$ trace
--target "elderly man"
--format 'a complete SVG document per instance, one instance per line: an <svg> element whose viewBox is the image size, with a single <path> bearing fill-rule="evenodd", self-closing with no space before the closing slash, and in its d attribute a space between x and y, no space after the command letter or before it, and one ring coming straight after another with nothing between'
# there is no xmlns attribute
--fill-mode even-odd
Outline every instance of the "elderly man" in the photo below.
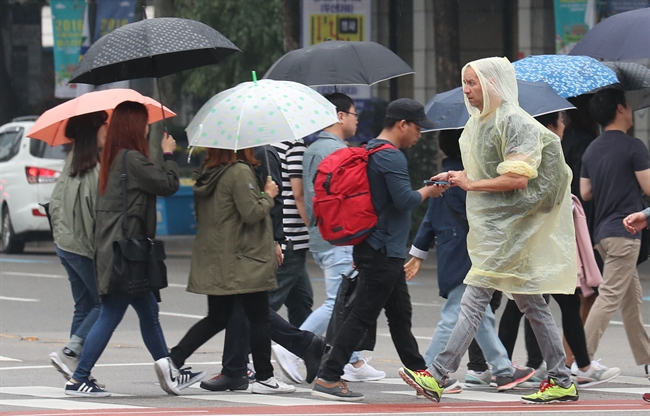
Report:
<svg viewBox="0 0 650 416"><path fill-rule="evenodd" d="M444 351L437 356L430 367L422 372L402 367L399 372L404 381L431 400L438 402L449 373L457 371L461 360L476 332L494 291L499 290L512 297L530 321L548 368L549 379L541 384L538 392L521 398L523 403L546 403L578 400L578 394L567 367L561 338L550 310L541 294L548 293L574 293L577 270L575 239L572 217L570 191L571 171L564 161L559 138L537 122L519 106L514 68L506 58L486 58L466 64L462 72L466 106L471 116L460 139L461 154L465 170L440 173L433 180L444 180L467 191L467 216L469 224L467 243L472 265L464 281L467 286L462 298L459 318Z"/></svg>

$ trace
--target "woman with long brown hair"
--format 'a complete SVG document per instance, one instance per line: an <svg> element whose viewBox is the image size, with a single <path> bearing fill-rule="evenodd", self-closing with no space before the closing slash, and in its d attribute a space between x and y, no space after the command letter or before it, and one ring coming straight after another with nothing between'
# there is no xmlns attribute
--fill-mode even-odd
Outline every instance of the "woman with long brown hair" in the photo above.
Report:
<svg viewBox="0 0 650 416"><path fill-rule="evenodd" d="M149 144L146 139L149 131L147 109L143 104L126 101L115 107L108 131L106 143L102 153L99 177L99 193L96 203L95 239L96 249L95 259L98 291L102 301L99 317L88 335L76 370L64 389L67 395L82 397L110 397L110 393L100 388L89 378L91 370L101 355L130 304L138 314L143 341L156 363L168 361L168 351L159 321L157 300L160 295L152 291L143 296L139 296L111 293L110 282L113 257L112 243L123 238L122 222L123 216L123 191L122 174L126 175L127 187L126 203L127 217L127 238L136 239L154 238L156 226L156 196L170 196L179 189L178 168L172 157L177 143L166 133L161 142L165 160L161 167L155 166L148 157ZM205 373L192 373L189 369L167 368L167 374L162 375L157 364L156 369L162 388L170 394L180 394L180 390L200 380Z"/></svg>
<svg viewBox="0 0 650 416"><path fill-rule="evenodd" d="M66 271L71 286L74 308L69 340L64 347L49 354L52 365L69 380L76 368L84 341L99 315L100 303L95 277L94 258L95 248L94 241L95 211L94 207L97 193L100 151L106 138L108 113L100 111L72 117L66 123L65 136L72 141L72 149L66 160L63 170L52 193L50 205L52 232L57 255Z"/></svg>
<svg viewBox="0 0 650 416"><path fill-rule="evenodd" d="M179 368L192 353L228 324L235 301L240 302L250 323L250 345L256 372L256 379L252 387L252 393L267 394L294 392L296 388L274 379L271 361L271 342L268 291L276 287L275 274L277 267L271 219L269 213L274 204L273 199L278 193L278 187L269 176L264 185L252 169L260 163L254 157L253 148L236 151L219 149L208 149L204 162L194 173L195 212L197 216L198 228L192 256L188 288L189 292L207 295L208 315L191 328L170 354L171 365Z"/></svg>

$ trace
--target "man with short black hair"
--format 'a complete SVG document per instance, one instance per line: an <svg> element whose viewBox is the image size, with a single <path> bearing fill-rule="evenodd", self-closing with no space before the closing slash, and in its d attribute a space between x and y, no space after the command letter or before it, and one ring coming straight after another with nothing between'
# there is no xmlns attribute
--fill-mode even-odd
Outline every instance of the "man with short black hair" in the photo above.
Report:
<svg viewBox="0 0 650 416"><path fill-rule="evenodd" d="M650 160L647 149L640 140L625 133L633 126L632 108L626 102L624 92L613 88L598 91L590 103L591 116L603 127L603 133L591 143L583 155L580 183L581 197L587 201L594 199L595 211L595 226L594 239L598 250L604 260L603 282L599 287L599 293L584 325L589 356L593 356L614 312L620 308L628 339L637 365L650 365L650 339L643 323L641 305L641 287L636 265L640 246L640 233L631 233L623 223L625 216L643 210L642 192L650 196Z"/></svg>
<svg viewBox="0 0 650 416"><path fill-rule="evenodd" d="M427 119L422 104L410 99L398 99L388 105L383 129L378 138L369 141L367 148L372 149L384 145L390 146L370 155L367 170L373 205L378 217L377 226L365 240L353 248L353 259L359 272L356 298L349 315L340 328L329 357L322 367L321 375L315 382L312 395L340 401L362 401L364 395L350 391L342 377L351 355L369 327L376 322L381 310L385 309L392 340L403 363L411 368L424 369L426 365L418 350L417 342L411 331L412 308L405 277L404 262L406 255L406 244L410 227L410 211L416 209L426 198L439 195L440 191L436 186L423 187L417 191L412 190L408 170L406 157L398 150L412 147L420 137L422 128L433 128L433 123Z"/></svg>
<svg viewBox="0 0 650 416"><path fill-rule="evenodd" d="M336 108L338 122L324 129L319 135L318 139L308 147L303 156L303 165L305 210L308 218L309 248L316 263L323 270L326 290L326 298L323 304L311 313L299 328L322 336L326 331L331 317L343 274L347 274L352 268L352 246L333 246L323 239L315 221L312 202L314 195L314 179L320 162L332 153L347 146L347 139L355 135L358 123L356 111L353 100L343 93L336 92L325 96ZM350 381L375 381L385 377L387 373L375 369L362 357L360 352L355 351L344 369L343 379ZM299 358L280 345L273 345L273 352L284 373L295 382L299 383L304 380L298 371Z"/></svg>

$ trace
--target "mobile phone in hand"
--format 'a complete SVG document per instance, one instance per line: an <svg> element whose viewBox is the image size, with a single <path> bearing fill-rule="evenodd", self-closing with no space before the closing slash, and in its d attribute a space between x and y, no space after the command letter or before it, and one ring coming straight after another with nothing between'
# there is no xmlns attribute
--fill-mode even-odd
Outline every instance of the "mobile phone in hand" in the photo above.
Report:
<svg viewBox="0 0 650 416"><path fill-rule="evenodd" d="M446 181L437 181L425 180L423 181L426 186L437 185L450 185L450 182Z"/></svg>

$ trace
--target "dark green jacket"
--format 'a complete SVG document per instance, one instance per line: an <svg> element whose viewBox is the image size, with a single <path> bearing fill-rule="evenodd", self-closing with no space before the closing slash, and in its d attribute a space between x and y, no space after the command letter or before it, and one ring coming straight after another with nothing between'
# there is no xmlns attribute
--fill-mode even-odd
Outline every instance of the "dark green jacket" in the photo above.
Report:
<svg viewBox="0 0 650 416"><path fill-rule="evenodd" d="M169 196L175 193L179 187L178 166L173 160L165 160L162 167L155 166L151 161L139 152L130 150L126 156L127 176L128 238L142 239L155 237L156 225L156 196ZM117 155L110 169L109 177L104 195L99 194L96 203L95 239L97 252L95 258L99 295L105 295L109 284L113 257L113 242L122 238L122 227L123 205L122 187L121 178L123 149Z"/></svg>
<svg viewBox="0 0 650 416"><path fill-rule="evenodd" d="M209 169L202 165L194 174L195 183L194 187L195 207L198 225L192 256L189 280L187 290L194 293L219 296L267 291L276 288L275 274L277 267L271 221L269 213L274 201L267 195L261 193L261 183L250 165L241 162L230 165L223 165Z"/></svg>

